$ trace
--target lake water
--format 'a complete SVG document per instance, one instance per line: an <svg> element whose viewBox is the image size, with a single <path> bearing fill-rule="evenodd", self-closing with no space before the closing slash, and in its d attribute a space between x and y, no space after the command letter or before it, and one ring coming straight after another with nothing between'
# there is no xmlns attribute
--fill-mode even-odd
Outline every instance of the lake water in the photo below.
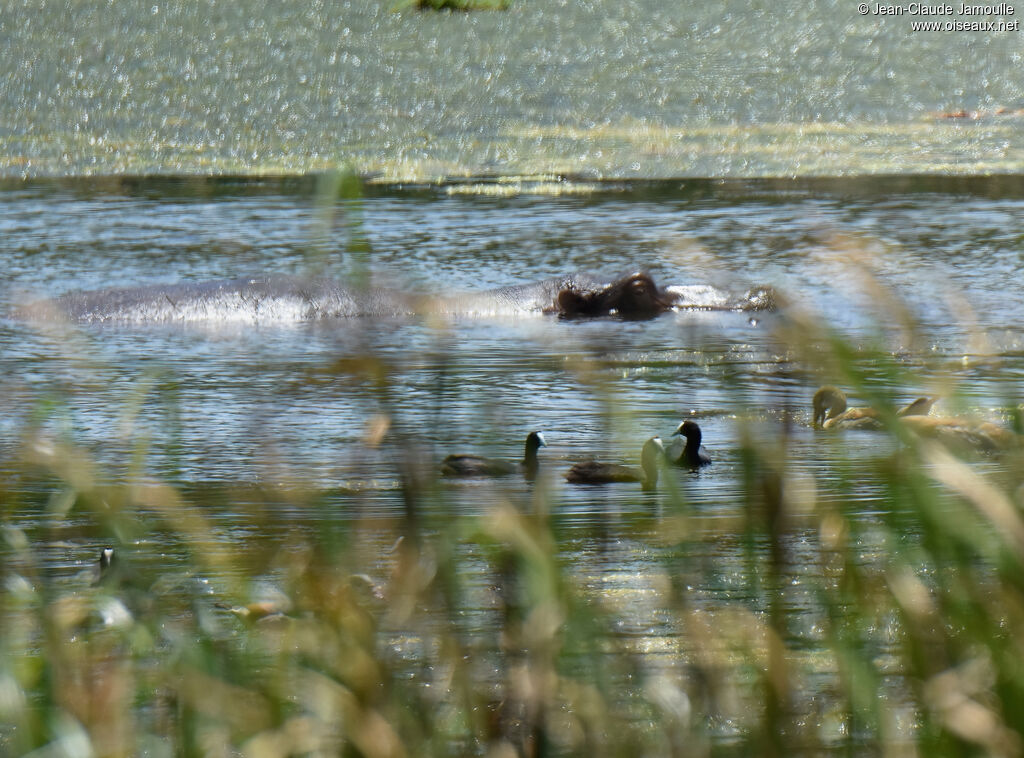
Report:
<svg viewBox="0 0 1024 758"><path fill-rule="evenodd" d="M822 547L829 508L840 507L855 528L853 565L881 565L893 492L879 472L898 451L886 435L813 431L809 401L818 385L850 383L837 367L825 327L852 345L850 364L865 388L896 403L941 394L937 413L965 413L1006 425L1024 398L1024 313L1020 301L1024 248L1024 128L1020 33L913 33L909 19L858 13L855 2L726 3L687 7L651 0L516 3L505 13L399 13L377 0L271 4L23 1L0 18L0 433L0 509L9 546L27 534L31 558L11 548L4 567L77 593L77 575L111 539L161 579L170 628L204 602L237 599L239 582L280 589L286 572L274 561L308 536L344 530L354 569L385 582L410 508L405 483L419 483L423 528L436 536L463 517L484 522L507 506L549 509L558 561L583 591L618 610L616 631L647 672L687 674L702 652L665 610L676 582L696 609L743 609L752 625L781 602L789 615L787 641L804 668L799 715L833 748L851 736L831 694L838 676L823 639ZM685 311L642 322L549 318L353 319L312 323L67 325L32 323L14 316L18 303L75 291L268 274L316 274L447 294L524 283L579 270L612 275L640 267L664 284L706 284L737 293L758 285L774 285L794 307L785 314ZM643 440L696 417L715 464L699 472L665 471L657 493L626 485L578 488L562 480L571 463L590 457L636 465ZM155 505L119 522L115 496L74 503L66 494L111 482L169 482L237 561L214 569L190 552L187 529L160 524ZM750 532L749 448L779 462L795 518L787 527L784 575L764 579L772 545ZM437 482L437 463L450 451L476 451L514 460L534 428L546 433L540 481ZM449 543L466 573L466 636L490 641L498 632L493 558L475 537ZM382 656L433 671L420 630L381 625ZM750 732L751 709L739 702L704 726L724 744ZM890 701L895 743L912 737L917 719L901 681ZM986 456L970 459L971 470L1014 482L1016 459ZM310 173L347 167L370 181L336 191ZM884 626L868 633L884 662L897 636ZM0 722L0 753L15 732Z"/></svg>
<svg viewBox="0 0 1024 758"><path fill-rule="evenodd" d="M645 267L663 284L710 284L733 292L769 283L859 343L878 344L917 374L920 385L897 389L907 399L942 381L967 397L967 410L997 419L1020 389L1022 338L1019 302L1021 183L1005 179L918 187L916 182L677 183L615 188L583 197L488 198L433 191L383 191L327 209L307 191L280 183L166 182L99 192L88 185L33 185L6 191L0 223L7 274L1 305L75 290L274 273L323 272L343 280L369 270L376 282L448 294L526 282L577 270L611 273ZM564 321L549 317L457 318L440 322L353 320L321 323L87 326L56 338L14 318L4 318L2 336L5 394L16 401L2 422L7 447L50 392L67 398L75 435L102 452L132 397L142 403L140 422L152 430L152 473L190 480L264 481L282 464L300 478L323 486L386 481L392 476L386 456L376 456L359 443L377 414L395 414L395 431L428 447L434 457L461 445L516 456L527 430L547 432L546 461L567 461L593 451L632 460L646 436L671 433L685 413L702 416L706 440L727 461L737 415L765 419L784 409L809 420L809 397L819 383L840 380L799 364L791 347L779 342L773 314L694 311L671 314L648 322ZM882 323L863 270L869 270L920 324L911 336ZM384 408L378 389L356 370L347 376L341 362L363 353L379 356L392 373L395 408ZM172 384L181 414L173 436L160 419L159 402L137 394L144 385ZM624 424L608 438L609 398ZM369 243L367 252L352 252L352 228ZM89 387L81 408L68 382Z"/></svg>
<svg viewBox="0 0 1024 758"><path fill-rule="evenodd" d="M0 44L7 53L0 67L0 173L14 177L89 175L297 174L345 166L388 182L431 181L446 177L567 175L591 179L619 178L1019 172L1024 167L1020 30L981 32L912 31L920 17L860 14L854 1L792 0L756 6L737 0L684 7L660 0L514 1L507 12L471 14L392 12L393 0L320 0L311 3L117 2L21 0L8 4L0 22ZM984 17L985 21L1014 23L1023 9ZM952 15L940 21L971 21L972 17ZM960 111L978 118L943 118Z"/></svg>
<svg viewBox="0 0 1024 758"><path fill-rule="evenodd" d="M756 564L769 559L767 543L754 548L742 537L748 507L743 446L785 447L788 496L808 512L849 500L851 476L857 482L851 519L863 525L859 560L876 561L883 547L871 530L889 512L889 492L874 470L894 449L886 437L869 433L828 434L811 429L810 397L819 384L844 382L779 313L683 311L640 322L605 319L567 321L545 316L426 319L340 319L313 323L65 325L27 322L14 316L15 304L77 290L273 273L318 273L448 293L531 281L578 269L612 273L646 267L662 284L708 284L735 291L770 283L814 323L829 324L864 357L851 359L871 388L899 403L922 394L944 394L937 412L967 412L1005 425L1024 394L1024 333L1019 302L1024 183L1007 177L989 180L703 181L617 185L591 194L491 196L436 189L371 189L359 200L326 201L312 181L171 180L42 182L7 186L0 209L0 255L7 269L0 298L0 451L7 494L6 524L30 536L43 571L67 588L110 538L92 509L68 510L52 480L32 474L38 464L86 487L106 482L166 480L201 511L216 543L256 553L226 575L205 572L201 592L220 598L233 577L275 584L264 559L299 534L342 528L353 537L353 564L382 578L408 509L402 476L423 482L427 524L500 512L505 503L547 502L556 528L558 554L580 585L623 611L620 630L652 671L672 671L689 659L689 646L660 611L667 553L672 555L672 503L685 502L694 518L683 559L695 603L739 602L758 612L773 601L759 594ZM691 414L699 420L715 464L699 473L666 471L658 493L643 493L634 485L576 487L561 480L571 463L590 457L636 465L644 439L670 433ZM796 521L789 536L791 635L819 677L805 684L812 702L828 687L831 665L817 662L821 606L802 581L814 576L817 526ZM475 451L515 460L528 431L545 432L540 481L431 483L439 460L450 451ZM140 524L114 529L136 558L167 580L193 572L180 535ZM496 620L486 598L492 578L472 539L458 546L472 600L464 624L486 638ZM396 630L390 652L415 669L423 640ZM711 734L730 741L746 729L741 713L713 724ZM1000 457L983 457L970 465L998 477L1011 473ZM165 588L185 605L197 599L194 584ZM67 469L60 449L92 463ZM819 712L826 744L841 739Z"/></svg>
<svg viewBox="0 0 1024 758"><path fill-rule="evenodd" d="M667 439L684 416L697 416L716 464L698 475L678 474L676 484L695 502L728 509L740 490L738 440L746 426L767 424L767 439L786 421L794 466L810 481L828 480L831 463L810 423L810 397L819 384L842 381L787 342L775 313L673 312L648 322L564 321L552 317L350 320L252 325L86 325L62 329L12 318L13 303L74 290L273 273L323 272L342 279L370 272L376 281L447 293L526 282L580 269L609 273L645 267L663 284L709 284L736 291L767 283L865 350L866 379L896 401L942 392L938 413L966 411L1003 424L1022 395L1024 340L1018 299L1024 183L1005 179L963 181L688 182L619 186L584 196L473 197L436 190L371 192L360 200L325 204L308 183L190 180L95 186L87 182L29 184L6 189L0 215L0 237L7 274L0 302L0 380L7 408L0 423L4 460L16 460L22 432L40 423L49 436L68 435L114 477L136 470L137 444L145 440L144 474L186 484L289 485L361 493L350 502L340 496L334 516L401 513L393 446L414 445L427 472L448 452L467 449L516 459L527 431L543 429L549 446L540 452L560 509L581 524L603 518L609 503L640 496L625 486L592 491L559 482L570 462L594 455L635 465L642 441L656 433ZM453 494L468 509L482 509L505 490L470 484ZM837 441L846 457L877 453L874 435L854 434ZM913 332L892 322L885 297L911 313ZM363 355L379 361L389 380L381 386ZM511 480L504 486L523 493L528 485ZM374 431L383 417L391 424L383 434ZM874 366L877 348L890 366ZM60 413L43 410L57 400Z"/></svg>

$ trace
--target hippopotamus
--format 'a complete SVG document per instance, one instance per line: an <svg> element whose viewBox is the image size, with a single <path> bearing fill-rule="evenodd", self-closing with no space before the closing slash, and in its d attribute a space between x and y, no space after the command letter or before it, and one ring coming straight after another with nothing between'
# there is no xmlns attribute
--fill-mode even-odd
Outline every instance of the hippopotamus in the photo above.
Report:
<svg viewBox="0 0 1024 758"><path fill-rule="evenodd" d="M348 287L328 278L297 278L280 275L69 293L46 305L38 303L24 309L31 317L63 317L86 322L184 322L299 321L366 316L477 315L553 314L563 318L617 317L623 319L648 319L670 310L684 308L759 310L775 306L766 288L749 292L739 300L732 300L710 287L659 287L647 272L636 271L608 280L584 274L569 274L533 283L454 295L416 294L397 289L373 287Z"/></svg>

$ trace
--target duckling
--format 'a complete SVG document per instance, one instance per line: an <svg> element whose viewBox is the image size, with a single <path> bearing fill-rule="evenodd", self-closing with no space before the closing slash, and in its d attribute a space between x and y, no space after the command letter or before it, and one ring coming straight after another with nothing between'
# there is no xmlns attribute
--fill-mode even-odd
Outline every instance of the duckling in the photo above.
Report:
<svg viewBox="0 0 1024 758"><path fill-rule="evenodd" d="M227 611L246 623L252 623L289 618L293 608L293 603L290 597L278 588L271 586L260 586L258 599L243 605L234 605L224 602L213 602L214 607Z"/></svg>
<svg viewBox="0 0 1024 758"><path fill-rule="evenodd" d="M538 449L547 446L542 432L530 432L526 439L524 457L522 462L513 462L495 459L469 454L448 455L441 464L441 475L449 477L494 477L522 473L529 479L535 478L539 467Z"/></svg>
<svg viewBox="0 0 1024 758"><path fill-rule="evenodd" d="M922 396L897 411L897 416L902 417L919 417L928 416L938 399L936 396L931 398Z"/></svg>
<svg viewBox="0 0 1024 758"><path fill-rule="evenodd" d="M245 622L254 623L269 619L285 618L289 608L271 600L265 600L239 606L233 606L229 604L220 602L213 603L215 607L229 612Z"/></svg>
<svg viewBox="0 0 1024 758"><path fill-rule="evenodd" d="M602 463L592 460L574 464L565 475L566 481L576 484L603 484L617 482L639 482L646 491L656 488L658 477L658 466L659 458L665 455L664 447L660 437L655 436L646 441L641 451L641 469L617 464Z"/></svg>
<svg viewBox="0 0 1024 758"><path fill-rule="evenodd" d="M920 397L897 412L902 424L920 436L936 439L956 449L986 452L1003 451L1020 447L1024 442L1016 433L990 422L981 422L969 418L928 416L937 398ZM837 387L825 386L818 390L814 397L814 423L826 429L834 428L849 429L882 429L879 413L873 409L846 409L846 396Z"/></svg>
<svg viewBox="0 0 1024 758"><path fill-rule="evenodd" d="M671 436L679 435L686 438L686 444L680 456L673 461L677 465L694 469L711 464L713 460L701 444L702 432L698 424L691 420L685 420Z"/></svg>
<svg viewBox="0 0 1024 758"><path fill-rule="evenodd" d="M847 408L847 399L845 393L835 386L828 385L820 388L813 397L814 425L826 429L863 429L878 430L883 428L880 412L871 408ZM896 412L898 417L923 416L928 415L937 398L920 397Z"/></svg>
<svg viewBox="0 0 1024 758"><path fill-rule="evenodd" d="M979 422L969 419L950 417L913 417L902 420L905 425L920 436L936 439L950 447L965 451L995 452L1009 450L1019 447L1022 443L1021 437L1012 431L990 422Z"/></svg>

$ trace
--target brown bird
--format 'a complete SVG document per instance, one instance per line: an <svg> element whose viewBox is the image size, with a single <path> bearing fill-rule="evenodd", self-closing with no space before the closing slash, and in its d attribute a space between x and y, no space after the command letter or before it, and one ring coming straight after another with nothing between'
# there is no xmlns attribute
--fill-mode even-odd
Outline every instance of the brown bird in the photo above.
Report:
<svg viewBox="0 0 1024 758"><path fill-rule="evenodd" d="M912 417L903 419L903 424L922 437L936 439L949 447L961 450L972 450L984 452L996 452L1014 449L1022 445L1022 438L1014 432L991 422L980 422L970 419L951 417Z"/></svg>
<svg viewBox="0 0 1024 758"><path fill-rule="evenodd" d="M896 412L902 424L919 436L937 440L952 448L985 452L1005 451L1022 446L1021 436L1010 430L990 422L983 422L970 418L929 416L930 411L937 398L922 397ZM867 408L847 409L845 393L833 386L825 386L818 390L813 398L814 412L814 424L826 429L883 429L881 415L875 409Z"/></svg>
<svg viewBox="0 0 1024 758"><path fill-rule="evenodd" d="M848 408L846 394L836 386L828 385L820 388L813 397L814 425L826 429L863 429L878 430L883 428L881 413L872 408ZM928 416L937 398L920 397L896 413L898 417Z"/></svg>

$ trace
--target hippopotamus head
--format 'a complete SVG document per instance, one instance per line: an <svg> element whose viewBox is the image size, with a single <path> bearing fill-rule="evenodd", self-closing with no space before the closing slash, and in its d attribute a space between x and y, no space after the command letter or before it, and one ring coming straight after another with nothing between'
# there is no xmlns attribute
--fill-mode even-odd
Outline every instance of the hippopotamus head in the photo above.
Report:
<svg viewBox="0 0 1024 758"><path fill-rule="evenodd" d="M635 272L603 286L582 290L577 287L566 287L558 292L557 300L560 314L564 317L587 317L611 315L626 319L650 319L673 307L676 299L671 293L661 290L650 276L643 272Z"/></svg>

